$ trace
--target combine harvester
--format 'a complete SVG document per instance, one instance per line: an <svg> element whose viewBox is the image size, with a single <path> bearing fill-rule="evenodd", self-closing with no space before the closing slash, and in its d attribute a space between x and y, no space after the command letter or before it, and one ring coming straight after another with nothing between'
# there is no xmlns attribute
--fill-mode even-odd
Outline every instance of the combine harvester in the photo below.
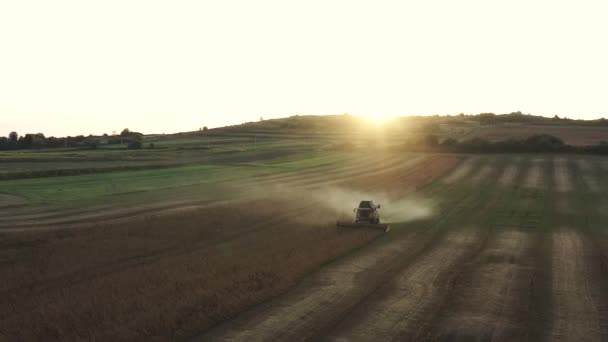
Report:
<svg viewBox="0 0 608 342"><path fill-rule="evenodd" d="M359 207L354 209L355 217L355 222L337 222L337 227L342 228L368 228L380 230L387 232L390 230L390 224L386 224L380 223L380 218L379 209L381 208L380 204L374 204L373 201L368 200L364 200L360 202Z"/></svg>

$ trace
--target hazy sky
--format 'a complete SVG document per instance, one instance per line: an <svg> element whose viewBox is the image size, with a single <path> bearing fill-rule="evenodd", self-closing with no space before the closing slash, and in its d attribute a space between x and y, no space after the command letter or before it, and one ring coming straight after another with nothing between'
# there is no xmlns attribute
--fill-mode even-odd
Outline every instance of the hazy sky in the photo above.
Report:
<svg viewBox="0 0 608 342"><path fill-rule="evenodd" d="M210 127L295 114L336 114L345 112L380 116L441 113L445 114L517 111L545 115L561 114L576 118L595 118L608 115L608 1L352 1L250 1L172 1L0 0L0 135L13 130L61 135L112 133L126 127L147 133L192 130L205 125Z"/></svg>

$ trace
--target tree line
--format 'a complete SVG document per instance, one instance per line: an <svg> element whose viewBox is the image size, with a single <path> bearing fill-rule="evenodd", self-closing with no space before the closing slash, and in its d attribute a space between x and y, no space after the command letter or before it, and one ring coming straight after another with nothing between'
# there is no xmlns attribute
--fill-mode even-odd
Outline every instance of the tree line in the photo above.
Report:
<svg viewBox="0 0 608 342"><path fill-rule="evenodd" d="M522 139L510 139L492 142L478 137L462 141L450 138L440 141L439 138L433 135L427 135L423 141L419 141L415 143L406 143L407 149L422 150L428 150L446 152L473 153L579 153L602 154L608 154L608 142L602 141L595 145L574 146L567 144L559 138L548 134L538 134Z"/></svg>
<svg viewBox="0 0 608 342"><path fill-rule="evenodd" d="M549 125L566 125L589 126L608 126L608 120L602 118L591 120L577 119L573 119L566 117L560 117L556 114L552 118L536 115L524 114L520 111L504 114L484 113L467 115L463 114L453 116L450 118L462 119L479 122L481 124L486 125L510 123L546 124Z"/></svg>
<svg viewBox="0 0 608 342"><path fill-rule="evenodd" d="M0 150L20 150L50 148L76 148L95 149L101 145L126 144L127 148L134 149L138 149L142 147L143 138L143 134L138 132L133 132L126 128L118 135L109 135L105 134L101 136L95 136L91 135L87 136L81 135L73 137L69 136L65 137L46 137L43 133L27 134L21 136L15 131L11 132L5 137L0 137Z"/></svg>

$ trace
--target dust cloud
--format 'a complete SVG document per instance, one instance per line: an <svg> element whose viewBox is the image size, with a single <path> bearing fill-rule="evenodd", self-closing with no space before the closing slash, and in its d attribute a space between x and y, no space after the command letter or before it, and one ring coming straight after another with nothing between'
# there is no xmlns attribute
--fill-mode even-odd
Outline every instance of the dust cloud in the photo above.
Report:
<svg viewBox="0 0 608 342"><path fill-rule="evenodd" d="M412 194L406 195L399 199L392 199L386 193L369 191L359 191L337 187L313 188L295 188L283 185L275 185L264 187L248 187L247 192L249 198L264 198L282 203L286 207L307 203L315 203L325 211L334 212L334 219L353 219L354 215L353 210L361 200L371 200L375 203L381 205L380 214L382 222L391 223L403 223L432 217L436 212L436 206L434 202ZM326 218L316 216L316 219L325 222ZM314 216L307 219L312 220Z"/></svg>
<svg viewBox="0 0 608 342"><path fill-rule="evenodd" d="M386 194L380 193L355 191L341 188L331 188L320 190L312 190L311 195L320 203L331 209L340 215L353 215L353 209L358 205L361 200L371 200L375 203L381 205L380 214L382 221L391 223L406 222L432 217L435 212L435 207L431 201L421 199L413 196L402 198L398 200L391 200Z"/></svg>

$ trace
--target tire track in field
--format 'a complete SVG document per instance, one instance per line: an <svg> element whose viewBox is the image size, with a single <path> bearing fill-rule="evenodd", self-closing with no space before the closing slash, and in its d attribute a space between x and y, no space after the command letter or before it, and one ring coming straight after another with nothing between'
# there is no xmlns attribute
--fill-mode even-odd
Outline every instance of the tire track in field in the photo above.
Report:
<svg viewBox="0 0 608 342"><path fill-rule="evenodd" d="M56 214L47 216L45 220L38 219L18 220L7 223L0 223L0 232L11 232L45 230L56 230L66 228L80 228L97 226L100 222L111 223L125 222L135 218L145 216L150 214L161 215L165 215L186 210L202 209L214 206L228 203L230 201L220 201L203 200L199 201L181 201L122 209L112 208L108 207L89 210L66 213L61 212Z"/></svg>
<svg viewBox="0 0 608 342"><path fill-rule="evenodd" d="M374 298L373 303L365 306L365 314L357 313L355 318L338 326L335 331L330 334L328 340L369 341L378 339L391 340L405 333L415 331L421 323L425 320L428 308L437 301L438 293L446 291L446 275L483 242L482 234L475 230L466 229L448 233L436 247L422 256L394 279L390 289L386 289L383 294L384 298Z"/></svg>
<svg viewBox="0 0 608 342"><path fill-rule="evenodd" d="M469 157L464 160L457 166L455 170L444 179L444 182L448 183L456 183L469 176L469 175L473 170L474 165L478 162L479 157Z"/></svg>
<svg viewBox="0 0 608 342"><path fill-rule="evenodd" d="M349 189L354 191L358 191L367 185L372 185L375 193L388 198L398 200L403 198L408 194L427 187L428 185L450 173L455 165L460 162L461 156L448 156L436 155L427 158L403 170L392 170L382 174L365 176L356 180L346 179L340 182L331 184L340 189ZM390 179L392 182L387 183L385 179Z"/></svg>
<svg viewBox="0 0 608 342"><path fill-rule="evenodd" d="M601 193L601 187L595 175L591 164L588 160L582 159L576 159L576 165L581 175L581 177L586 188L589 192L596 193Z"/></svg>
<svg viewBox="0 0 608 342"><path fill-rule="evenodd" d="M248 186L252 184L261 185L272 183L292 183L304 179L326 179L340 177L347 175L353 176L359 174L363 174L370 171L385 167L396 167L404 162L403 155L396 158L392 155L389 157L377 157L371 158L350 160L344 165L329 165L321 169L315 168L292 172L285 175L273 175L266 177L255 177L252 179L246 178L241 182L243 186ZM417 159L424 158L423 156L417 156L412 159Z"/></svg>
<svg viewBox="0 0 608 342"><path fill-rule="evenodd" d="M393 188L393 191L397 189L403 189L406 191L416 191L424 188L436 181L444 178L451 173L455 166L462 161L462 156L453 156L447 157L440 156L434 158L427 163L422 163L417 167L415 171L403 175L396 180L397 186ZM415 181L411 181L413 177Z"/></svg>
<svg viewBox="0 0 608 342"><path fill-rule="evenodd" d="M543 188L545 184L542 178L542 165L545 160L541 158L535 158L530 160L532 166L528 170L525 181L524 182L524 186L530 188Z"/></svg>
<svg viewBox="0 0 608 342"><path fill-rule="evenodd" d="M592 299L598 314L599 332L602 340L608 340L608 279L606 275L608 270L608 255L605 242L605 216L597 213L595 206L601 206L605 197L602 192L596 192L591 190L585 176L595 177L599 186L605 186L606 184L601 177L601 171L598 163L591 164L588 158L581 162L573 161L571 168L575 171L575 188L582 190L567 198L574 200L574 212L563 216L560 221L564 226L574 231L583 243L582 252L587 279L583 284L592 284L586 288ZM601 161L602 159L595 159L595 161Z"/></svg>
<svg viewBox="0 0 608 342"><path fill-rule="evenodd" d="M535 238L532 234L514 230L496 232L490 239L487 247L465 271L460 282L456 284L453 293L451 303L442 314L443 318L432 329L436 335L435 339L456 341L465 340L495 340L504 341L521 340L526 334L525 328L526 324L521 322L522 318L521 313L526 311L527 299L532 273L530 269L530 254Z"/></svg>
<svg viewBox="0 0 608 342"><path fill-rule="evenodd" d="M420 234L413 234L410 238L402 240L387 246L380 251L357 253L359 255L348 258L323 269L315 276L313 281L305 281L291 293L267 310L257 310L239 318L233 322L201 337L202 340L217 341L225 341L244 340L249 341L290 340L299 339L325 322L338 319L341 312L347 311L350 306L364 296L367 289L362 280L369 281L369 275L381 275L380 270L386 272L386 267L378 264L386 264L385 259L392 259L397 255L409 255L404 250L414 254L420 250L421 241Z"/></svg>
<svg viewBox="0 0 608 342"><path fill-rule="evenodd" d="M508 186L513 185L515 180L518 176L519 172L519 167L521 163L521 157L516 157L511 159L507 166L502 173L499 178L499 184L504 186Z"/></svg>
<svg viewBox="0 0 608 342"><path fill-rule="evenodd" d="M554 172L553 179L556 192L570 192L572 189L568 167L568 162L564 157L553 158L553 164Z"/></svg>
<svg viewBox="0 0 608 342"><path fill-rule="evenodd" d="M428 159L429 158L420 156L415 158L407 160L396 160L393 162L386 164L379 164L377 163L366 170L361 170L357 169L352 172L339 175L335 177L327 177L324 175L320 175L316 178L299 180L289 183L289 186L296 187L318 187L336 184L342 182L346 179L352 179L368 177L374 175L379 176L401 169L406 170L416 166Z"/></svg>
<svg viewBox="0 0 608 342"><path fill-rule="evenodd" d="M473 184L478 184L480 183L487 178L494 169L494 165L491 161L490 162L485 164L479 171L474 172L474 175L472 175L471 182Z"/></svg>
<svg viewBox="0 0 608 342"><path fill-rule="evenodd" d="M590 247L584 240L577 231L567 228L564 228L553 234L552 241L552 286L551 291L554 309L552 317L553 323L549 338L553 340L574 341L602 341L600 314L597 304L600 300L597 295L600 291L599 285L593 281L589 268L595 262L588 257Z"/></svg>

